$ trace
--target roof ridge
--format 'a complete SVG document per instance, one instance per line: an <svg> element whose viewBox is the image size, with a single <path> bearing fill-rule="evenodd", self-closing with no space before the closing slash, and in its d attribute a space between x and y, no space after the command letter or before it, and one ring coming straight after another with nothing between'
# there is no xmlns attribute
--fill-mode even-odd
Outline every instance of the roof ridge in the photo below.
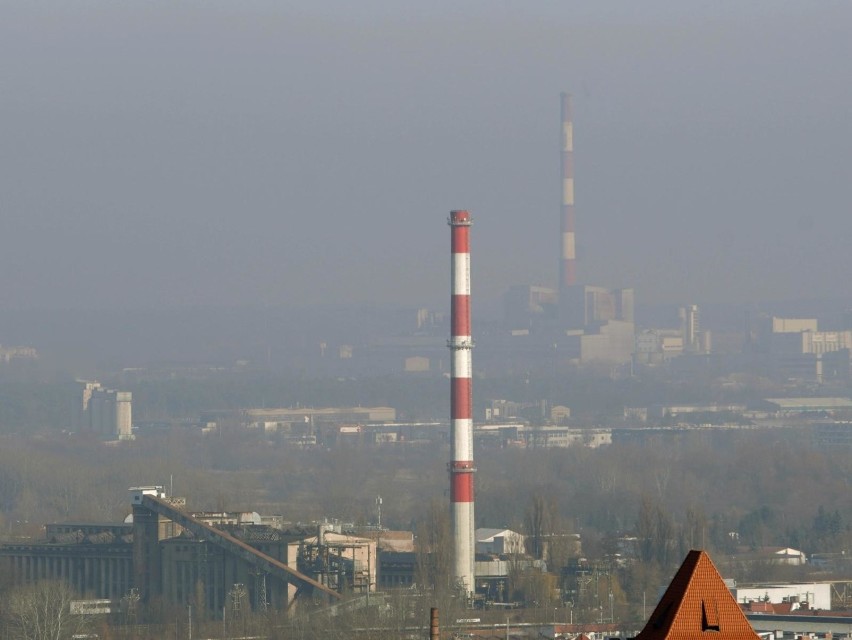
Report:
<svg viewBox="0 0 852 640"><path fill-rule="evenodd" d="M712 633L713 640L758 640L757 636L707 553L702 550L691 550L686 557L636 640L681 640L703 637L704 633Z"/></svg>

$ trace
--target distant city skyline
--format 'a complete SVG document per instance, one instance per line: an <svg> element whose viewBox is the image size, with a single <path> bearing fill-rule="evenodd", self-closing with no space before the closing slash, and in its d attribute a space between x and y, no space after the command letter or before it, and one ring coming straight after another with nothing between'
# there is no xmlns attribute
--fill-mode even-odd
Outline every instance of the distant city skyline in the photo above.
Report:
<svg viewBox="0 0 852 640"><path fill-rule="evenodd" d="M429 4L368 2L356 10L341 2L299 7L263 2L33 4L20 0L4 3L0 25L0 69L6 98L0 106L0 299L6 309L152 309L203 306L288 306L372 304L442 308L448 279L440 221L453 207L470 209L476 225L476 300L493 307L510 285L528 283L556 287L560 192L559 93L573 93L578 282L635 289L639 305L828 298L846 294L852 262L849 204L852 85L845 81L852 47L847 31L852 8L847 2L722 2L686 7L669 0L644 3L546 3L518 8L482 2Z"/></svg>

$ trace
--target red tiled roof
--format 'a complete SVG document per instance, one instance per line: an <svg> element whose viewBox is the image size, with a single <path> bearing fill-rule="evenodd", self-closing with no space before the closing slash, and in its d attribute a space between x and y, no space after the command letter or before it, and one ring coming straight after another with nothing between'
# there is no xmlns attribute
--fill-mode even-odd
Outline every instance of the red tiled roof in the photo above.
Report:
<svg viewBox="0 0 852 640"><path fill-rule="evenodd" d="M759 640L754 631L707 554L703 551L692 550L688 554L642 631L634 640Z"/></svg>
<svg viewBox="0 0 852 640"><path fill-rule="evenodd" d="M790 614L793 610L793 603L788 602L786 603L773 603L773 612L776 614Z"/></svg>
<svg viewBox="0 0 852 640"><path fill-rule="evenodd" d="M787 615L795 613L797 614L801 611L808 611L807 609L793 610L793 603L788 602L778 603L774 603L766 601L750 601L752 602L738 604L744 613L765 613Z"/></svg>

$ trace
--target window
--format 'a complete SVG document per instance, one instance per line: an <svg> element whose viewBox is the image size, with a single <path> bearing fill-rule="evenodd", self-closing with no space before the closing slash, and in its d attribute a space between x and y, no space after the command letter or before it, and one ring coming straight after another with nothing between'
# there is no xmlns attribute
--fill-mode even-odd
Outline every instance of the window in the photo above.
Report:
<svg viewBox="0 0 852 640"><path fill-rule="evenodd" d="M715 602L702 601L702 631L720 631L718 611Z"/></svg>

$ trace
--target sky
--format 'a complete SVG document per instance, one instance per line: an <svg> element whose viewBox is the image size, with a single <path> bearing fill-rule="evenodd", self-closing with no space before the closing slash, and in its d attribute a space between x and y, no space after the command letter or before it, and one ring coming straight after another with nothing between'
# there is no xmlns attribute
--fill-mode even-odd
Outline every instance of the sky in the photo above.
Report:
<svg viewBox="0 0 852 640"><path fill-rule="evenodd" d="M559 254L560 152L559 93L574 95L575 201L579 280L592 284L635 287L639 303L731 302L849 296L852 229L852 3L845 1L581 2L401 1L321 2L190 0L0 1L0 304L9 309L153 309L211 305L240 306L359 304L446 306L449 296L449 233L444 219L452 208L472 210L473 295L493 302L513 283L556 284Z"/></svg>

